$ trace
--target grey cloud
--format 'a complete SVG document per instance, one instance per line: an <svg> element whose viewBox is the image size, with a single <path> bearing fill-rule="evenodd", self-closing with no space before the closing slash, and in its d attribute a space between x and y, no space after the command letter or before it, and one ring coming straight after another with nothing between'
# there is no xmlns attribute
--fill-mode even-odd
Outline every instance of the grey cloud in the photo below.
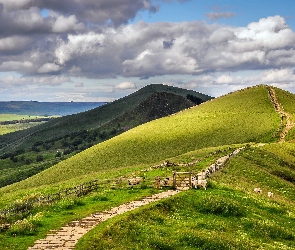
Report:
<svg viewBox="0 0 295 250"><path fill-rule="evenodd" d="M11 11L19 10L23 9L24 10L28 9L32 7L37 7L40 9L47 9L55 11L63 15L69 16L70 15L75 15L80 22L85 22L96 23L102 24L109 20L115 25L119 25L123 23L127 23L130 19L135 17L138 11L143 10L147 10L151 12L155 12L159 9L156 4L152 4L152 0L126 0L122 1L114 0L99 0L101 1L93 0L49 0L0 0L4 7L4 10Z"/></svg>
<svg viewBox="0 0 295 250"><path fill-rule="evenodd" d="M211 12L207 14L206 13L207 18L209 18L211 20L215 20L225 18L227 19L232 17L235 16L236 16L236 14L232 12Z"/></svg>
<svg viewBox="0 0 295 250"><path fill-rule="evenodd" d="M70 76L81 76L93 78L100 78L121 76L130 77L139 77L143 79L159 75L176 74L202 74L206 72L226 71L233 70L266 69L274 67L295 67L295 33L286 25L282 17L276 16L262 19L258 22L250 24L246 27L237 28L207 24L203 22L171 23L159 23L149 24L141 22L116 28L108 27L101 29L101 33L92 32L69 35L65 38L56 39L44 36L43 42L35 42L34 46L38 50L27 51L26 56L34 55L31 68L20 67L28 74L42 74L66 74ZM24 55L19 58L21 63L26 61ZM43 45L47 38L49 47ZM13 59L8 61L17 61L17 57ZM44 50L47 54L43 55Z"/></svg>
<svg viewBox="0 0 295 250"><path fill-rule="evenodd" d="M173 46L175 39L173 39L169 41L163 41L163 48L165 49L169 49Z"/></svg>

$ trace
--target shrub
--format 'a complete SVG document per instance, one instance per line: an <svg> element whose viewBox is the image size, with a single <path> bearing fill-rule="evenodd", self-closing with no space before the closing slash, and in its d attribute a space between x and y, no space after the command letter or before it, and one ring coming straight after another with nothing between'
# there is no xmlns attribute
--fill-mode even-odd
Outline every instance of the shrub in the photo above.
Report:
<svg viewBox="0 0 295 250"><path fill-rule="evenodd" d="M42 220L43 214L41 213L37 213L36 215L32 216L32 215L27 218L20 220L16 221L11 227L8 232L12 235L30 235L35 233L38 227L42 225Z"/></svg>

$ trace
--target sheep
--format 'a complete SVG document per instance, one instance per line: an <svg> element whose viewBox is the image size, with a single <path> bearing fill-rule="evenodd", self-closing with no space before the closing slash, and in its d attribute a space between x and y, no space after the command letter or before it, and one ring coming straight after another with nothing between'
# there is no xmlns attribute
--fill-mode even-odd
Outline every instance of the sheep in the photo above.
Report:
<svg viewBox="0 0 295 250"><path fill-rule="evenodd" d="M130 186L138 185L141 181L142 178L140 177L134 177L136 178L128 179L128 181Z"/></svg>
<svg viewBox="0 0 295 250"><path fill-rule="evenodd" d="M259 193L259 194L262 193L262 189L260 188L254 188L254 192Z"/></svg>
<svg viewBox="0 0 295 250"><path fill-rule="evenodd" d="M198 186L202 186L206 191L207 184L207 180L198 180L196 181L195 181L194 185L196 189L197 187Z"/></svg>
<svg viewBox="0 0 295 250"><path fill-rule="evenodd" d="M272 192L268 192L268 196L269 198L273 198L274 196L274 194Z"/></svg>
<svg viewBox="0 0 295 250"><path fill-rule="evenodd" d="M207 184L207 180L204 179L198 180L196 176L193 176L191 182L193 187L197 189L198 186L202 186L206 191Z"/></svg>
<svg viewBox="0 0 295 250"><path fill-rule="evenodd" d="M173 178L169 177L166 177L165 179L161 181L161 186L172 186L173 184Z"/></svg>

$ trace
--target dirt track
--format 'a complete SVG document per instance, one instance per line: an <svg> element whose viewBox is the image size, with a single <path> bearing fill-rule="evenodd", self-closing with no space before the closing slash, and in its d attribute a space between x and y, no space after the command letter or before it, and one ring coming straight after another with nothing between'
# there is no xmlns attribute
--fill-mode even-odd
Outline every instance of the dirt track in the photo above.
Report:
<svg viewBox="0 0 295 250"><path fill-rule="evenodd" d="M272 86L268 87L269 95L270 99L273 104L276 111L277 112L280 114L281 118L281 123L280 127L284 127L281 133L280 134L280 138L279 142L284 142L287 134L294 126L295 125L292 119L292 115L284 111L284 110L277 99L275 92L275 91ZM286 123L284 126L284 118L286 118Z"/></svg>
<svg viewBox="0 0 295 250"><path fill-rule="evenodd" d="M123 204L119 206L103 212L93 214L78 221L73 221L69 223L65 226L56 231L52 231L51 233L47 235L45 239L37 240L34 246L30 247L29 250L43 250L52 249L67 250L74 249L79 239L85 234L100 223L117 215L130 211L147 204L172 196L182 191L169 190L164 192L150 196L138 201L134 201Z"/></svg>

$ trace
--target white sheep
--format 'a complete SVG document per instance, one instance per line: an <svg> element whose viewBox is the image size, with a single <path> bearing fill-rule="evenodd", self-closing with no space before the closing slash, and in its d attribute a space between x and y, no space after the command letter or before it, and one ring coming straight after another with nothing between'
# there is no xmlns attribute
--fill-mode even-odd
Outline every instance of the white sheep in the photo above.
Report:
<svg viewBox="0 0 295 250"><path fill-rule="evenodd" d="M198 186L202 186L206 191L207 184L207 180L199 180L194 176L191 181L192 181L192 186L197 189Z"/></svg>
<svg viewBox="0 0 295 250"><path fill-rule="evenodd" d="M134 186L134 185L138 185L141 181L142 178L140 177L134 177L136 178L128 179L129 185Z"/></svg>
<svg viewBox="0 0 295 250"><path fill-rule="evenodd" d="M272 192L268 192L268 196L269 198L273 198L274 196L274 194Z"/></svg>
<svg viewBox="0 0 295 250"><path fill-rule="evenodd" d="M260 188L254 188L254 192L258 193L262 193L262 189Z"/></svg>

